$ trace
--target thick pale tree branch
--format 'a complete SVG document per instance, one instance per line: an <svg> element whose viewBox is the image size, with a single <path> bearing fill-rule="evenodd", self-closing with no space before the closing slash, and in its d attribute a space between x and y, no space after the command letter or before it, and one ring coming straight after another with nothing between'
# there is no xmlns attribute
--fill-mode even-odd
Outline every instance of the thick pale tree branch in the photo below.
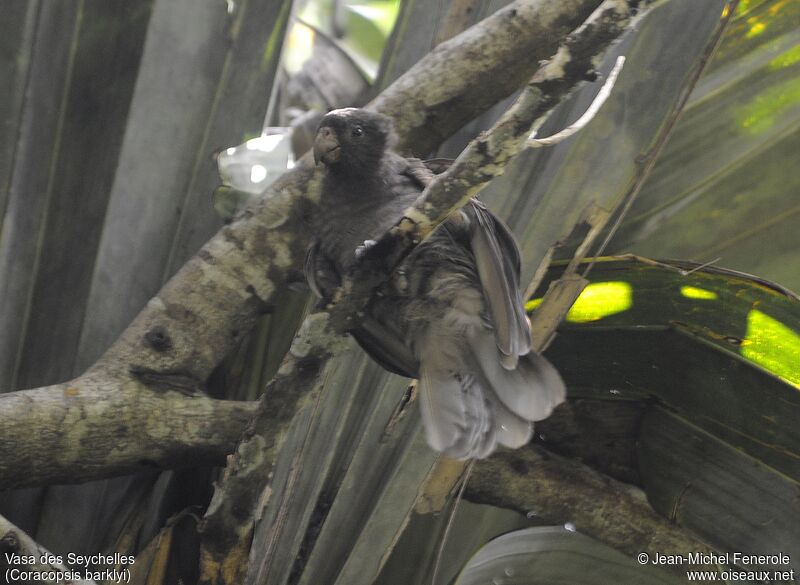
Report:
<svg viewBox="0 0 800 585"><path fill-rule="evenodd" d="M448 171L429 186L393 229L370 248L358 269L334 295L334 304L310 316L283 364L279 380L292 388L291 401L311 401L321 389L320 375L342 333L353 326L357 314L367 303L374 289L388 277L394 266L455 210L464 205L491 179L501 174L509 161L524 147L532 125L562 100L593 71L596 59L629 25L633 16L632 3L616 0L608 0L592 13L584 24L566 38L553 59L541 66L521 96L496 125L471 143ZM275 399L268 390L264 397L264 407L254 423L253 431L240 445L228 468L225 480L217 489L203 526L205 535L202 561L203 583L241 583L253 528L252 520L268 502L268 483L274 463L276 439L280 445L291 421L292 408L275 408ZM261 565L269 562L272 550L258 550L258 566L247 575L246 583L260 583ZM249 505L251 515L242 515ZM276 411L288 416L275 416Z"/></svg>
<svg viewBox="0 0 800 585"><path fill-rule="evenodd" d="M271 311L276 292L288 283L303 280L301 268L308 242L307 218L318 198L317 171L302 164L272 185L263 197L217 233L153 298L101 359L83 376L67 384L9 394L0 404L0 445L16 445L25 439L18 429L35 427L43 393L62 409L63 420L79 420L103 392L120 395L114 407L124 411L153 399L148 393L199 390L212 370L231 352L264 312ZM373 107L394 119L404 146L422 152L436 145L467 121L512 92L531 75L541 61L554 53L561 39L584 20L600 0L566 0L556 3L543 0L516 0L452 42L444 43L375 100ZM31 485L54 481L86 481L131 469L139 465L174 466L175 458L164 450L150 449L149 457L133 450L121 450L113 471L104 470L107 457L81 440L81 424L75 430L65 427L58 430L65 437L36 437L42 469L71 453L70 458L85 462L80 469L61 468L59 472L37 477L27 466L4 465L6 485ZM93 415L91 426L105 436L117 436L130 432L117 418ZM145 447L157 446L161 433L145 425L139 438ZM176 412L183 412L182 401L202 400L173 394L169 397ZM195 447L189 442L193 437L180 433L172 439L185 442L186 451ZM92 388L92 392L81 391L65 399L64 388ZM447 111L447 115L423 114Z"/></svg>
<svg viewBox="0 0 800 585"><path fill-rule="evenodd" d="M459 128L474 118L474 108L484 111L498 102L497 95L508 96L524 85L539 67L539 62L552 56L565 37L579 26L602 2L536 0L523 2L513 2L493 15L460 34L440 44L420 61L414 68L429 72L434 85L421 93L418 81L413 75L404 75L371 103L372 107L381 112L394 112L402 150L410 149L419 156L425 156L453 133L453 128ZM453 63L453 55L467 55L467 61ZM510 63L508 68L495 68L497 62ZM639 2L621 2L635 6ZM459 86L465 83L466 92ZM470 95L468 102L463 98Z"/></svg>
<svg viewBox="0 0 800 585"><path fill-rule="evenodd" d="M225 456L234 449L243 429L258 408L255 403L213 400L201 395L191 397L172 391L154 391L142 388L140 383L134 380L121 384L111 393L107 387L108 379L85 376L73 381L37 389L0 395L0 426L3 436L0 440L0 489L55 483L67 483L120 475L149 467L177 467L189 465L219 465L225 463Z"/></svg>

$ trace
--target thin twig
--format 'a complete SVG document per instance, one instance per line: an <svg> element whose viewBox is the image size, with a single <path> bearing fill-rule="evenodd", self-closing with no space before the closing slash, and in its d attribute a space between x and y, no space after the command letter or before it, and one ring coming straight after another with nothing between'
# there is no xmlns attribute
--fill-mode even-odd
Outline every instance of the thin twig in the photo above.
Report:
<svg viewBox="0 0 800 585"><path fill-rule="evenodd" d="M723 257L717 257L717 258L702 264L690 270L686 271L681 271L682 276L686 276L690 275L695 272L705 268L718 262Z"/></svg>

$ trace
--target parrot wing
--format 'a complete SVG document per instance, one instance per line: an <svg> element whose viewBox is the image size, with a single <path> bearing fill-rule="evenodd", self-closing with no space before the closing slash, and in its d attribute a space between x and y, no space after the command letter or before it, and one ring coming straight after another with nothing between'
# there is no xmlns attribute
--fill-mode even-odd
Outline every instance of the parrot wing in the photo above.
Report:
<svg viewBox="0 0 800 585"><path fill-rule="evenodd" d="M482 288L489 310L498 348L502 355L502 364L507 369L515 368L519 356L529 353L532 343L529 323L519 289L520 267L520 253L515 239L509 228L480 201L475 198L462 209L470 221L470 242ZM454 161L447 159L434 159L423 161L408 158L407 174L415 179L423 189L429 185L436 175L445 172Z"/></svg>
<svg viewBox="0 0 800 585"><path fill-rule="evenodd" d="M507 369L515 369L519 356L526 354L531 350L531 338L530 327L519 288L520 266L520 257L519 250L510 229L498 218L492 214L484 204L474 199L463 208L470 221L470 242L482 288L494 329L497 346L502 355L502 364Z"/></svg>

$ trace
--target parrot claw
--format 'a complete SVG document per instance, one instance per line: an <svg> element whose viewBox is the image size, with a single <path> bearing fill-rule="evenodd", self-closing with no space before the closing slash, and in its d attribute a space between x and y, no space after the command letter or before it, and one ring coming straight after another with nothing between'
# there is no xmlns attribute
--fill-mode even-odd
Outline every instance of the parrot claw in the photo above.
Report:
<svg viewBox="0 0 800 585"><path fill-rule="evenodd" d="M363 245L358 246L355 250L355 255L356 259L360 260L364 255L368 249L376 244L376 240L365 240Z"/></svg>

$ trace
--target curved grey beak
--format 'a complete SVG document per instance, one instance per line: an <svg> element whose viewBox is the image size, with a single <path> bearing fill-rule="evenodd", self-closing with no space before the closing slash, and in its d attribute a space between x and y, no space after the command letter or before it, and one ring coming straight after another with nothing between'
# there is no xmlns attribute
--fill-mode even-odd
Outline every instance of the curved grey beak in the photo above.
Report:
<svg viewBox="0 0 800 585"><path fill-rule="evenodd" d="M313 146L313 152L315 164L323 163L328 164L336 162L339 158L340 154L340 145L335 133L330 127L321 127L317 133Z"/></svg>

